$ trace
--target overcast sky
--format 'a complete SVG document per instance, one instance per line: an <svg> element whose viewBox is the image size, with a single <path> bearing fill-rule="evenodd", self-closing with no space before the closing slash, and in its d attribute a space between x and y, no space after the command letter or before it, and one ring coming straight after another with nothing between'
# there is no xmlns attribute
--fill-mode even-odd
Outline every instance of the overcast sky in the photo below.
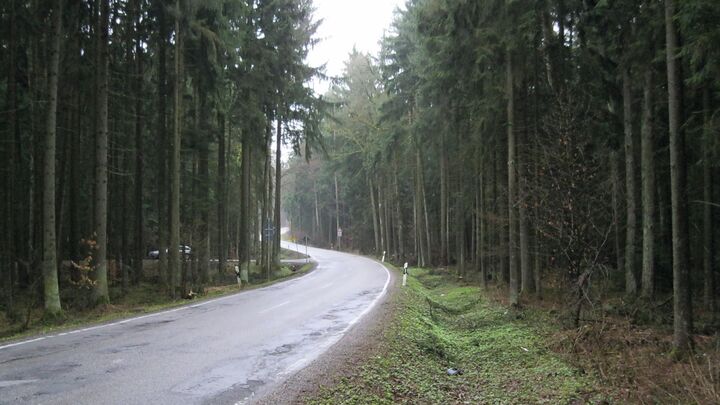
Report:
<svg viewBox="0 0 720 405"><path fill-rule="evenodd" d="M323 20L316 35L321 41L309 52L308 61L311 66L326 64L326 73L330 76L338 76L342 74L344 62L354 46L360 51L369 53L376 56L380 48L379 42L383 35L384 31L388 30L393 19L393 11L404 4L405 0L313 0L316 9L315 20ZM315 83L316 93L322 94L328 87L327 83Z"/></svg>

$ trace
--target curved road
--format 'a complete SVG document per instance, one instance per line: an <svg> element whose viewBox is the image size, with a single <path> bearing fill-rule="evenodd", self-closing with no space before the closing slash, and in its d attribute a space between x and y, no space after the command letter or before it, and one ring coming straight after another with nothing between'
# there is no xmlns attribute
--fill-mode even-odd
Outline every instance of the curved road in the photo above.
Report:
<svg viewBox="0 0 720 405"><path fill-rule="evenodd" d="M267 287L158 313L0 346L0 404L22 403L53 404L152 404L246 403L271 390L288 375L306 365L343 336L348 329L373 307L389 286L390 275L383 266L369 259L338 252L309 248L309 253L319 267L308 275ZM285 248L295 248L294 244L283 243Z"/></svg>

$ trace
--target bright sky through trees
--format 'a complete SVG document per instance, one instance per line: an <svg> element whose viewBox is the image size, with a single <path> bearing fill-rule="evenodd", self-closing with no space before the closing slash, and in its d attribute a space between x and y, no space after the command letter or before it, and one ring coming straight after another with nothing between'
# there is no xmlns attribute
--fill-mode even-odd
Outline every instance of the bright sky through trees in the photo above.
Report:
<svg viewBox="0 0 720 405"><path fill-rule="evenodd" d="M366 52L376 56L380 48L379 41L392 22L394 10L404 4L404 0L315 0L315 20L322 20L316 36L321 40L308 55L308 61L311 66L326 64L326 73L330 76L337 76L343 73L343 64L354 47L359 51ZM323 93L328 86L327 82L314 84L316 92Z"/></svg>

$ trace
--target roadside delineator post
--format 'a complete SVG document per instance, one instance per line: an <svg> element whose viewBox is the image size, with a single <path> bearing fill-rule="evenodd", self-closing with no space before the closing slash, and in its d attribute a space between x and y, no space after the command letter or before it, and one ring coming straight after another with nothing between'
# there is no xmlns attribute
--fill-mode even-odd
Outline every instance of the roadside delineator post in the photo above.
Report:
<svg viewBox="0 0 720 405"><path fill-rule="evenodd" d="M239 267L237 265L233 267L236 275L238 286L241 290L242 287L241 274Z"/></svg>
<svg viewBox="0 0 720 405"><path fill-rule="evenodd" d="M403 272L403 278L402 285L403 287L406 286L407 281L408 269L408 263L406 262L404 263Z"/></svg>
<svg viewBox="0 0 720 405"><path fill-rule="evenodd" d="M385 261L385 257L386 251L383 251L383 253L381 261L382 262L384 263Z"/></svg>

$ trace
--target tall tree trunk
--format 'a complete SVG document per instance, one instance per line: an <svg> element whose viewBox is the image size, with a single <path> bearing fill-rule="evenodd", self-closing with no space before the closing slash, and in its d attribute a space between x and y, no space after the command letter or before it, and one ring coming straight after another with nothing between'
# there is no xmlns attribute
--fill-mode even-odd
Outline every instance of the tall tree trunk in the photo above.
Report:
<svg viewBox="0 0 720 405"><path fill-rule="evenodd" d="M250 230L249 222L251 214L251 198L250 194L251 184L251 152L252 148L250 138L248 133L244 130L242 139L241 182L241 207L238 236L238 258L240 264L247 262L250 258L249 241Z"/></svg>
<svg viewBox="0 0 720 405"><path fill-rule="evenodd" d="M611 150L609 156L609 162L611 175L612 191L613 224L615 240L614 241L614 248L616 259L617 272L624 270L624 260L621 248L621 238L620 213L621 209L620 204L620 189L621 185L620 176L620 165L617 151Z"/></svg>
<svg viewBox="0 0 720 405"><path fill-rule="evenodd" d="M322 225L320 219L320 213L318 197L317 185L316 180L313 184L314 197L314 201L315 227L317 231L313 234L313 238L320 239L322 234Z"/></svg>
<svg viewBox="0 0 720 405"><path fill-rule="evenodd" d="M375 254L380 254L380 238L378 222L377 207L375 199L375 188L372 179L372 175L368 175L368 180L369 190L371 202L371 213L373 221L374 241L375 250Z"/></svg>
<svg viewBox="0 0 720 405"><path fill-rule="evenodd" d="M671 177L672 237L673 267L674 321L674 332L673 345L676 353L680 354L689 350L692 325L692 314L690 280L691 276L688 257L688 221L685 146L685 137L681 127L682 102L681 89L681 78L679 74L678 37L674 22L675 14L675 0L665 0L666 55L668 86L669 139Z"/></svg>
<svg viewBox="0 0 720 405"><path fill-rule="evenodd" d="M478 263L482 285L484 289L487 289L487 267L485 259L486 233L487 231L485 223L486 213L485 190L485 152L482 148L477 159L478 168L476 169L477 183L476 189L478 204L477 220L478 224L478 235L476 239L476 259Z"/></svg>
<svg viewBox="0 0 720 405"><path fill-rule="evenodd" d="M136 33L135 44L136 69L135 114L135 141L136 151L135 174L135 232L134 267L133 281L136 286L143 279L143 259L145 255L144 236L144 201L143 197L144 179L144 158L143 131L143 66L143 50L141 34L141 28L142 12L140 0L135 0L135 8L136 14L135 29Z"/></svg>
<svg viewBox="0 0 720 405"><path fill-rule="evenodd" d="M182 102L184 82L183 59L184 33L182 32L181 21L182 15L185 10L181 7L181 0L176 0L176 7L178 14L175 19L175 75L174 92L173 133L169 163L170 187L170 199L168 265L168 270L172 276L170 285L172 297L177 299L180 285L181 268L179 247L180 243L180 175L182 120Z"/></svg>
<svg viewBox="0 0 720 405"><path fill-rule="evenodd" d="M57 102L60 48L62 28L62 0L56 0L52 16L52 34L48 36L48 40L53 39L50 43L50 58L48 70L48 106L47 110L43 178L43 277L44 303L45 313L51 317L58 316L62 311L59 293L56 241L55 204L55 185L56 177L55 169Z"/></svg>
<svg viewBox="0 0 720 405"><path fill-rule="evenodd" d="M167 174L169 149L167 129L167 74L166 65L167 31L166 12L163 2L157 1L157 7L159 31L158 58L158 115L157 122L158 128L157 149L156 147L158 171L156 195L156 201L158 213L158 273L160 284L166 288L170 287L172 278L169 277L167 252L168 246L168 235L169 199Z"/></svg>
<svg viewBox="0 0 720 405"><path fill-rule="evenodd" d="M109 64L108 46L109 0L99 0L100 9L98 27L98 41L99 63L97 67L98 83L96 104L98 109L96 146L95 209L95 232L97 240L97 252L95 258L95 264L96 282L94 290L94 302L101 304L109 303L107 271L107 248L108 190L108 139L109 135L108 126Z"/></svg>
<svg viewBox="0 0 720 405"><path fill-rule="evenodd" d="M506 52L506 81L507 115L508 157L507 163L508 167L508 214L509 238L508 242L509 260L509 297L511 306L517 306L519 303L519 283L517 247L517 231L518 227L516 215L517 194L516 161L516 143L514 127L514 83L512 57L509 48Z"/></svg>
<svg viewBox="0 0 720 405"><path fill-rule="evenodd" d="M417 151L417 156L419 168L419 185L421 193L421 198L422 214L424 214L424 223L422 227L425 232L425 261L427 265L432 265L431 250L431 236L429 218L428 214L427 199L425 190L424 173L423 161L419 147Z"/></svg>
<svg viewBox="0 0 720 405"><path fill-rule="evenodd" d="M342 249L342 233L340 225L340 220L339 197L339 191L338 184L337 173L334 174L335 198L335 210L336 224L337 242L336 246L338 251Z"/></svg>
<svg viewBox="0 0 720 405"><path fill-rule="evenodd" d="M210 202L209 195L210 190L209 157L209 144L206 136L203 136L204 140L200 142L200 148L198 152L198 178L199 178L197 194L198 227L197 228L198 233L197 237L198 255L197 253L199 279L196 284L198 293L204 293L204 288L209 279L209 238L210 240L209 225ZM206 107L202 107L204 112ZM204 124L203 128L208 128ZM204 116L207 113L203 112Z"/></svg>
<svg viewBox="0 0 720 405"><path fill-rule="evenodd" d="M654 294L655 255L654 251L655 237L655 183L653 130L652 123L653 105L652 90L653 84L652 69L648 68L645 74L644 81L641 144L642 188L643 240L643 250L641 296L647 299L652 299Z"/></svg>
<svg viewBox="0 0 720 405"><path fill-rule="evenodd" d="M440 205L440 229L441 249L440 264L444 266L448 265L448 232L447 234L448 226L447 222L448 216L448 196L447 177L448 165L445 135L444 131L441 131L440 138Z"/></svg>
<svg viewBox="0 0 720 405"><path fill-rule="evenodd" d="M395 222L397 225L398 253L398 257L400 261L405 261L404 232L404 224L402 216L401 202L400 197L398 182L397 171L397 160L394 161L395 166L394 175L394 186L396 219Z"/></svg>
<svg viewBox="0 0 720 405"><path fill-rule="evenodd" d="M273 258L275 263L279 264L280 245L281 235L281 171L282 167L281 158L282 134L282 122L279 116L277 122L277 136L276 143L275 166L275 199L274 212L275 228L274 241Z"/></svg>
<svg viewBox="0 0 720 405"><path fill-rule="evenodd" d="M704 151L703 160L703 250L704 285L703 294L705 307L712 315L714 321L716 318L716 312L717 298L715 292L714 245L713 208L710 203L713 198L713 175L712 171L713 147L714 149L711 103L711 95L710 84L706 84L703 90Z"/></svg>
<svg viewBox="0 0 720 405"><path fill-rule="evenodd" d="M637 284L635 263L637 218L636 213L636 194L637 196L635 177L635 145L632 124L632 110L631 79L628 66L623 66L622 71L623 115L624 131L625 166L626 188L626 230L625 253L625 291L627 295L635 295L637 292Z"/></svg>
<svg viewBox="0 0 720 405"><path fill-rule="evenodd" d="M20 242L21 238L18 229L17 211L18 207L16 203L18 191L16 175L16 166L21 158L16 152L20 146L15 144L19 136L19 130L17 108L17 70L18 66L17 53L17 7L16 0L11 0L10 7L10 31L8 47L9 53L9 58L7 84L7 99L6 108L8 125L6 146L8 174L2 179L7 182L5 188L7 192L4 203L6 211L0 213L5 219L4 225L6 230L0 238L5 242L5 246L0 247L6 255L4 262L0 262L0 266L4 266L5 300L5 310L8 315L14 313L14 295L15 271L17 260L16 244Z"/></svg>
<svg viewBox="0 0 720 405"><path fill-rule="evenodd" d="M527 92L527 85L525 85L523 99L524 108L522 109L524 129L520 132L520 138L516 147L515 155L516 159L517 181L516 180L518 198L519 242L520 267L521 283L520 291L527 294L533 290L533 278L530 260L529 239L529 234L527 219L527 204L525 171L523 165L521 146L527 140L528 122L527 113L528 109L527 102L528 97Z"/></svg>
<svg viewBox="0 0 720 405"><path fill-rule="evenodd" d="M217 157L218 161L217 186L217 217L218 223L217 228L218 234L218 238L217 242L218 246L217 252L218 258L218 274L222 274L226 266L228 232L227 203L227 182L226 167L227 161L226 146L227 132L228 130L226 116L220 113L218 117L220 128L218 135L218 153Z"/></svg>

